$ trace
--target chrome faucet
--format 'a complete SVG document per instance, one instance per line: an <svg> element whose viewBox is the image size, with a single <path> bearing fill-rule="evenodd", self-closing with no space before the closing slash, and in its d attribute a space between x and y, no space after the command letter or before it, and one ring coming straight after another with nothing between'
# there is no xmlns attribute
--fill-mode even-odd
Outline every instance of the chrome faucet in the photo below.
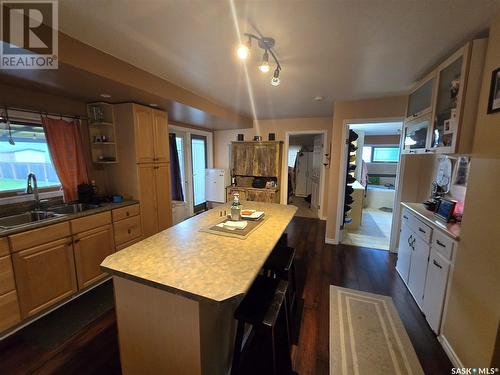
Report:
<svg viewBox="0 0 500 375"><path fill-rule="evenodd" d="M34 198L35 202L34 207L35 210L39 210L40 204L39 194L37 185L37 181L36 177L34 173L29 173L27 179L27 184L26 191L24 191L28 194L34 194Z"/></svg>

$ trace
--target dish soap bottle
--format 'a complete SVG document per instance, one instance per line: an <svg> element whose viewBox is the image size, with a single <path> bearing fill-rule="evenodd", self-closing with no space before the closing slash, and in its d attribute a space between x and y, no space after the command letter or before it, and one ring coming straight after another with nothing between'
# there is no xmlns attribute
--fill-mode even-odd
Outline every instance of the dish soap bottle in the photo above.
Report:
<svg viewBox="0 0 500 375"><path fill-rule="evenodd" d="M241 205L239 199L239 195L238 193L234 193L233 196L233 202L231 208L231 220L233 221L237 221L241 220Z"/></svg>

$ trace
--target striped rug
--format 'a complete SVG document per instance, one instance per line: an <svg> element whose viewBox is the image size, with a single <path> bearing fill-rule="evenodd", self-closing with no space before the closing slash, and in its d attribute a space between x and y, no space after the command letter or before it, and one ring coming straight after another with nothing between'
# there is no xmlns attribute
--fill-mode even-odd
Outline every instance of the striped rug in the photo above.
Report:
<svg viewBox="0 0 500 375"><path fill-rule="evenodd" d="M334 286L330 286L330 374L354 375L403 374L424 374L413 347L395 308L391 297L344 288Z"/></svg>

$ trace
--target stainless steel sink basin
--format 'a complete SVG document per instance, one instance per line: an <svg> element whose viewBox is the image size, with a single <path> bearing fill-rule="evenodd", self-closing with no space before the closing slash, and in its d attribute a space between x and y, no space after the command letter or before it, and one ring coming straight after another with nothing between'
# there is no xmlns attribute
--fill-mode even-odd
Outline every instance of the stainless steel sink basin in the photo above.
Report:
<svg viewBox="0 0 500 375"><path fill-rule="evenodd" d="M50 211L54 212L58 214L68 214L77 213L97 208L101 207L101 206L97 204L81 203L75 203L73 204L68 204L50 208Z"/></svg>
<svg viewBox="0 0 500 375"><path fill-rule="evenodd" d="M48 220L60 217L65 215L58 214L54 212L48 211L30 211L24 213L0 218L0 228L5 229L26 225L41 221Z"/></svg>

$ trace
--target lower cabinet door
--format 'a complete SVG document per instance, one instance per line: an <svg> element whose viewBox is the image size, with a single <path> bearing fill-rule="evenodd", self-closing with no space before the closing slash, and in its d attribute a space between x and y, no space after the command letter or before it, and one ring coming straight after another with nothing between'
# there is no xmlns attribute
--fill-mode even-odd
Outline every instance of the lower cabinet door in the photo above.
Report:
<svg viewBox="0 0 500 375"><path fill-rule="evenodd" d="M406 225L402 223L401 226L397 259L396 269L405 283L408 284L408 280L412 250L412 244L414 236L411 234L413 233Z"/></svg>
<svg viewBox="0 0 500 375"><path fill-rule="evenodd" d="M142 232L145 238L152 236L158 232L158 217L157 210L156 191L155 166L152 164L140 164L138 167L138 175L139 179L141 216L142 228Z"/></svg>
<svg viewBox="0 0 500 375"><path fill-rule="evenodd" d="M164 230L172 226L172 210L170 178L170 164L168 163L157 164L155 174L156 184L158 219L158 227L159 231Z"/></svg>
<svg viewBox="0 0 500 375"><path fill-rule="evenodd" d="M1 332L11 327L20 322L20 314L17 295L16 291L13 290L0 296L0 332Z"/></svg>
<svg viewBox="0 0 500 375"><path fill-rule="evenodd" d="M101 270L100 265L105 258L114 252L113 230L111 224L110 224L78 234L74 238L74 249L76 270L79 289L82 289L105 277L106 273Z"/></svg>
<svg viewBox="0 0 500 375"><path fill-rule="evenodd" d="M69 237L17 252L12 255L15 276L22 319L28 317L37 313L70 296L77 291L77 285L74 262L72 239Z"/></svg>
<svg viewBox="0 0 500 375"><path fill-rule="evenodd" d="M421 310L422 310L422 305L425 285L428 263L430 249L430 245L418 236L414 236L411 258L410 268L408 280L408 287Z"/></svg>
<svg viewBox="0 0 500 375"><path fill-rule="evenodd" d="M434 332L438 335L440 331L441 321L446 291L448 276L450 267L449 262L444 259L435 249L432 249L430 255L423 301L423 311L429 324Z"/></svg>

